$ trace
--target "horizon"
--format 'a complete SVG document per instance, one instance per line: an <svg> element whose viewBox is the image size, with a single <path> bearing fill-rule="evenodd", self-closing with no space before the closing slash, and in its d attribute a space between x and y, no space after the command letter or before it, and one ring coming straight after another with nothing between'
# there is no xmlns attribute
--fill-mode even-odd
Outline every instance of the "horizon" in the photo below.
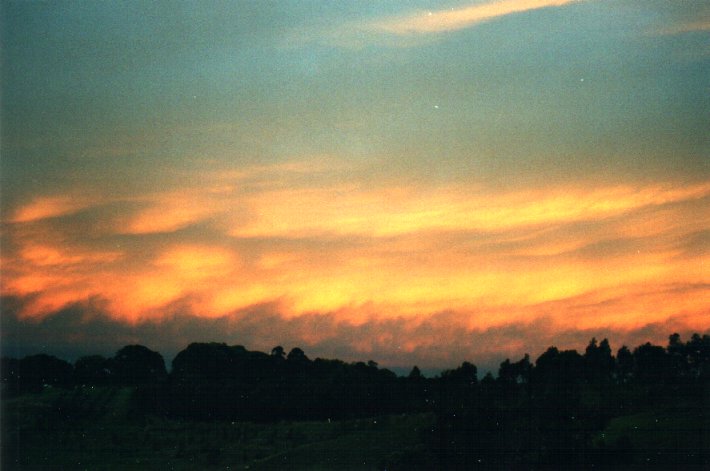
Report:
<svg viewBox="0 0 710 471"><path fill-rule="evenodd" d="M202 339L266 352L278 344L301 348L310 356L441 371L467 361L495 371L501 360L539 354L549 347L583 349L591 338L608 338L614 351L648 342L665 345L669 334L710 334L710 51L710 5L700 0L670 5L666 1L538 0L458 0L337 4L314 2L215 2L44 3L9 1L0 4L2 59L0 98L0 348L3 354L42 352L74 358L90 353L111 354L123 345L140 344L167 355Z"/></svg>
<svg viewBox="0 0 710 471"><path fill-rule="evenodd" d="M527 355L534 366L538 358L550 348L556 348L560 351L572 351L583 354L586 347L592 342L607 341L611 348L611 355L615 357L620 349L627 348L633 352L635 348L654 342L648 340L641 340L636 343L624 343L616 345L605 337L591 337L587 342L578 345L554 342L536 352L526 351L518 356L505 355L502 351L478 358L451 359L452 363L432 363L408 364L401 362L396 364L388 363L381 363L374 357L346 357L310 355L308 351L303 352L312 361L318 359L343 361L350 364L373 361L381 368L388 369L400 377L407 376L414 367L418 367L424 377L433 378L444 372L458 368L464 362L472 363L477 367L479 379L490 373L496 378L501 363L507 360L514 362ZM24 357L40 354L48 354L73 364L80 358L95 355L111 358L118 350L130 345L141 345L160 354L169 373L172 369L172 363L178 354L193 344L222 344L232 347L244 347L247 351L267 353L277 346L282 347L287 352L294 348L301 348L297 345L284 345L280 343L270 348L252 348L248 345L206 339L191 341L181 346L174 342L166 346L166 350L138 343L117 344L115 348L92 349L86 345L66 349L42 350L46 345L32 345L15 340L10 347L6 344L0 345L0 357L20 359ZM694 332L684 335L674 332L665 336L666 342L655 343L662 347L667 348L669 338L677 334L681 342L689 341L693 335L710 336L710 329L704 333ZM642 339L651 337L637 337Z"/></svg>
<svg viewBox="0 0 710 471"><path fill-rule="evenodd" d="M589 345L607 342L611 350L611 357L616 359L619 351L626 347L631 353L635 353L636 349L646 345L653 345L650 341L637 345L625 345L615 348L606 338L600 339L592 338L584 348L559 348L555 345L550 345L542 351L534 354L527 352L519 358L513 358L507 357L494 365L489 363L481 364L465 359L454 365L443 367L419 367L419 365L382 365L373 358L367 359L346 359L330 357L309 357L308 352L303 352L310 361L322 360L329 361L333 360L342 361L347 364L366 363L374 362L377 368L389 370L399 377L407 377L416 367L422 376L428 378L437 378L446 372L450 372L461 367L466 363L471 364L477 369L476 377L480 380L490 373L494 379L499 377L499 369L503 363L509 361L514 363L528 357L532 366L537 366L538 360L551 349L555 348L561 352L574 352L582 356L586 355L584 351ZM109 353L97 352L86 352L74 357L55 355L50 352L34 351L28 354L11 356L2 351L0 358L7 359L13 358L18 360L36 355L49 355L73 365L80 359L98 355L107 359L111 358L126 347L135 346L143 347L160 355L164 362L165 369L169 374L173 369L173 362L179 354L185 352L192 344L213 345L225 345L229 347L240 347L249 352L256 352L274 355L270 350L259 350L251 349L239 344L230 345L224 342L204 341L196 341L186 345L180 350L169 355L145 345L134 344L130 345L123 345L114 352ZM678 334L674 333L669 335L669 339L675 335L679 335L678 341L685 343L700 334L694 333L686 338ZM300 347L295 346L286 348L281 345L277 345L273 348L281 347L284 353ZM668 344L660 346L667 350ZM705 334L701 337L706 338L709 334Z"/></svg>

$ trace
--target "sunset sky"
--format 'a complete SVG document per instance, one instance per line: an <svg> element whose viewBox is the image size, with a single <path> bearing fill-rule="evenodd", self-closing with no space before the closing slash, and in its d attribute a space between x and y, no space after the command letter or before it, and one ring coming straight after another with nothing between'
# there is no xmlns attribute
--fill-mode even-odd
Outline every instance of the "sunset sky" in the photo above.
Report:
<svg viewBox="0 0 710 471"><path fill-rule="evenodd" d="M548 345L582 349L592 336L609 338L613 348L649 341L665 344L668 334L710 333L710 4L705 0L490 0L412 1L184 2L2 2L0 279L3 353L19 356L42 351L69 358L88 353L110 354L128 343L140 343L171 357L191 341L220 341L262 350L300 346L310 356L375 361L392 366L453 367L465 359L484 366L528 352L537 357Z"/></svg>

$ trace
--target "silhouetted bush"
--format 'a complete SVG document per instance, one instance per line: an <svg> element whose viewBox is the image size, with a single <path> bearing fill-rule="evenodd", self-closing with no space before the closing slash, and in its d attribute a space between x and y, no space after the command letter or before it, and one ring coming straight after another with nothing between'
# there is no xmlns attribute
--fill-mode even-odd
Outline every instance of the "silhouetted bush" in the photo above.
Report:
<svg viewBox="0 0 710 471"><path fill-rule="evenodd" d="M167 378L167 373L162 355L143 346L139 345L131 345L121 348L107 364L111 377L117 384L138 386L154 384L163 381Z"/></svg>
<svg viewBox="0 0 710 471"><path fill-rule="evenodd" d="M38 354L25 357L20 360L9 358L3 358L1 364L2 374L3 393L11 395L42 391L45 387L73 387L73 367L68 362L47 354Z"/></svg>
<svg viewBox="0 0 710 471"><path fill-rule="evenodd" d="M112 380L111 363L108 359L100 355L91 355L79 358L74 365L74 382L78 385L107 385Z"/></svg>

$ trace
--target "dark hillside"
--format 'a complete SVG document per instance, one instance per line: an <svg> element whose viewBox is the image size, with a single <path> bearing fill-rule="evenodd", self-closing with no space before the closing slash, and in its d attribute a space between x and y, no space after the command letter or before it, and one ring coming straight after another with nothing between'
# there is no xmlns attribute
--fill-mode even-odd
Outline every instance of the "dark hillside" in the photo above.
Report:
<svg viewBox="0 0 710 471"><path fill-rule="evenodd" d="M352 363L325 359L312 360L300 349L275 348L269 353L249 351L241 346L212 343L193 343L175 357L168 375L161 355L141 346L125 346L111 358L92 356L81 358L73 365L45 354L2 360L2 449L3 469L44 469L49 462L66 468L109 469L221 469L225 466L248 466L252 469L660 469L708 469L710 455L710 336L695 335L685 342L673 334L665 348L647 343L631 350L623 346L614 356L609 342L592 340L583 353L550 347L533 362L528 355L517 361L504 360L496 377L489 374L479 381L476 365L466 362L433 378L424 378L415 366L407 377L399 377L372 361Z"/></svg>

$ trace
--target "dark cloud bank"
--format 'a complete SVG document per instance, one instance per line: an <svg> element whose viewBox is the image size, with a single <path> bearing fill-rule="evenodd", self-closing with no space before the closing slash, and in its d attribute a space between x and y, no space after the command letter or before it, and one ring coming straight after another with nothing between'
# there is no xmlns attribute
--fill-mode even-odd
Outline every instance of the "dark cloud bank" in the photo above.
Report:
<svg viewBox="0 0 710 471"><path fill-rule="evenodd" d="M260 305L214 319L176 312L159 320L147 320L132 324L109 317L100 307L100 302L77 303L39 319L22 319L20 313L26 300L15 297L3 297L1 301L1 349L4 356L22 357L26 355L44 352L72 361L83 355L98 353L109 356L123 346L131 344L142 344L163 354L168 366L176 354L192 342L224 342L231 345L243 345L248 349L266 351L279 344L286 348L301 347L309 357L338 358L347 361L374 360L403 374L415 364L432 373L459 365L463 361L471 361L479 366L479 371L496 370L500 362L508 357L515 359L529 352L534 360L549 346L583 350L591 338L609 338L614 351L624 344L633 347L648 341L663 344L671 333L676 331L671 321L664 323L650 323L631 330L619 331L600 329L552 331L546 318L527 324L512 324L480 330L471 329L462 325L460 313L442 312L418 321L403 318L372 320L361 324L339 321L333 315L315 313L289 318L282 317L275 305ZM682 338L689 338L692 332L680 331ZM700 333L710 333L710 328Z"/></svg>

